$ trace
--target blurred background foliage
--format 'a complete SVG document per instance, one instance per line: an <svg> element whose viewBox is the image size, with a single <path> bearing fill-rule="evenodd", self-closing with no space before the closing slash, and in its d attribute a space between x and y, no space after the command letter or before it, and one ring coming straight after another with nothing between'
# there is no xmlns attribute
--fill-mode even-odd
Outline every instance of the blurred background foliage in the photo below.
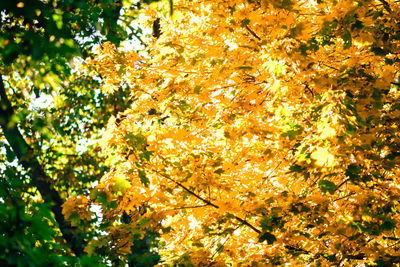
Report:
<svg viewBox="0 0 400 267"><path fill-rule="evenodd" d="M78 72L76 67L84 58L89 57L94 48L107 40L118 46L125 40L141 40L142 30L133 23L138 16L141 6L150 1L92 0L23 0L18 1L0 1L0 74L3 82L0 107L0 123L2 127L0 136L0 266L76 265L89 266L111 265L152 266L158 262L159 256L151 250L156 244L156 234L136 235L132 251L122 255L114 255L111 248L104 244L103 249L86 254L83 249L89 241L108 235L109 228L114 222L105 222L96 212L96 207L92 207L94 212L90 220L77 220L75 225L66 225L67 232L73 235L77 244L68 244L58 228L60 221L52 212L58 204L50 201L38 191L32 169L22 167L21 161L4 133L7 129L19 131L27 144L25 151L29 163L36 160L47 175L43 180L63 200L74 195L89 196L89 191L107 170L96 143L109 118L130 105L129 94L124 84L112 96L101 93L101 77L90 77ZM77 257L71 250L71 245L81 254ZM8 110L7 102L13 108Z"/></svg>

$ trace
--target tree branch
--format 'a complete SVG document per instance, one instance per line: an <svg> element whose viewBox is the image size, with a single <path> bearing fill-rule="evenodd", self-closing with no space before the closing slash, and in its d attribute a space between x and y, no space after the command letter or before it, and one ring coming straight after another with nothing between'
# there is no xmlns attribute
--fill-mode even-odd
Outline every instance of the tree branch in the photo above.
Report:
<svg viewBox="0 0 400 267"><path fill-rule="evenodd" d="M12 122L12 118L15 114L11 104L7 96L2 77L0 74L0 126L7 141L13 150L20 163L30 176L34 185L40 193L45 203L51 204L51 211L53 212L62 234L73 253L79 256L83 253L83 240L77 239L73 232L73 228L65 219L62 213L62 206L63 202L57 191L50 187L50 180L34 154L33 150L26 142L16 124Z"/></svg>
<svg viewBox="0 0 400 267"><path fill-rule="evenodd" d="M356 192L353 192L349 194L338 198L331 201L334 202L335 202L346 198L352 196L356 194Z"/></svg>
<svg viewBox="0 0 400 267"><path fill-rule="evenodd" d="M216 205L209 201L205 199L199 195L189 189L179 182L171 178L166 174L158 172L157 173L161 175L167 179L171 181L183 189L190 194L194 196L206 204L213 207L218 209L219 207L220 206ZM252 225L244 219L241 218L234 215L232 216L238 221L247 226L256 232L256 233L261 234L261 230L258 229Z"/></svg>
<svg viewBox="0 0 400 267"><path fill-rule="evenodd" d="M251 34L257 39L260 41L261 41L261 38L252 30L246 25L245 27L247 31L248 30L250 34Z"/></svg>
<svg viewBox="0 0 400 267"><path fill-rule="evenodd" d="M349 178L345 180L335 188L337 189L335 190L339 190L338 189L352 179Z"/></svg>

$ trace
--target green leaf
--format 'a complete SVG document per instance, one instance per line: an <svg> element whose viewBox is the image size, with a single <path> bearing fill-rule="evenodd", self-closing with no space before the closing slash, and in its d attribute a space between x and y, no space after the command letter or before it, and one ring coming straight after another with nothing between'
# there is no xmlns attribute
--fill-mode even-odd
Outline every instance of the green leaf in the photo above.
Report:
<svg viewBox="0 0 400 267"><path fill-rule="evenodd" d="M162 232L164 233L168 233L171 232L172 229L173 228L169 226L167 227L162 228Z"/></svg>
<svg viewBox="0 0 400 267"><path fill-rule="evenodd" d="M278 76L282 73L284 69L283 69L282 65L278 64L277 64L274 69L274 72L276 76Z"/></svg>
<svg viewBox="0 0 400 267"><path fill-rule="evenodd" d="M337 187L333 182L326 180L322 180L319 182L319 186L321 190L321 191L325 193L328 192L331 194L334 194L335 190L336 192Z"/></svg>
<svg viewBox="0 0 400 267"><path fill-rule="evenodd" d="M191 107L185 100L181 100L178 106L181 111L184 112L191 108Z"/></svg>
<svg viewBox="0 0 400 267"><path fill-rule="evenodd" d="M97 190L92 191L91 198L97 202L101 204L103 204L107 203L108 199L107 198L107 193L103 191L98 190L100 189L95 189Z"/></svg>
<svg viewBox="0 0 400 267"><path fill-rule="evenodd" d="M297 135L299 135L303 132L303 128L299 125L289 122L291 123L287 123L281 135L284 137L289 137L290 140L294 140L295 139Z"/></svg>
<svg viewBox="0 0 400 267"><path fill-rule="evenodd" d="M150 158L154 152L155 151L144 151L144 152L140 154L141 161L142 160L144 160L149 161L150 159Z"/></svg>
<svg viewBox="0 0 400 267"><path fill-rule="evenodd" d="M395 228L396 226L396 225L392 220L388 220L384 222L383 222L381 226L382 229L385 230L391 230Z"/></svg>
<svg viewBox="0 0 400 267"><path fill-rule="evenodd" d="M114 179L114 188L116 192L125 192L131 185L129 181L124 177L120 176L116 176Z"/></svg>
<svg viewBox="0 0 400 267"><path fill-rule="evenodd" d="M361 167L359 165L355 164L350 164L346 170L345 173L351 180L356 180L361 176L359 176L362 172Z"/></svg>
<svg viewBox="0 0 400 267"><path fill-rule="evenodd" d="M346 29L344 35L343 34L342 38L344 42L343 48L346 49L350 48L352 44L352 37L350 32Z"/></svg>
<svg viewBox="0 0 400 267"><path fill-rule="evenodd" d="M79 214L75 212L73 212L73 214L72 212L68 218L69 222L70 221L72 226L75 226L79 225L80 221L81 221L80 218Z"/></svg>
<svg viewBox="0 0 400 267"><path fill-rule="evenodd" d="M243 27L247 26L250 22L250 20L246 18L247 19L242 20L241 25L241 27Z"/></svg>
<svg viewBox="0 0 400 267"><path fill-rule="evenodd" d="M10 162L13 162L15 160L16 156L15 154L9 145L5 145L6 153L7 160Z"/></svg>
<svg viewBox="0 0 400 267"><path fill-rule="evenodd" d="M146 137L139 133L139 134L126 133L124 137L125 139L126 140L130 142L130 146L131 145L137 149L142 150L144 150L147 143L147 141Z"/></svg>
<svg viewBox="0 0 400 267"><path fill-rule="evenodd" d="M260 242L260 243L265 241L266 240L269 245L273 244L277 240L275 236L269 232L263 232L260 236L258 242Z"/></svg>
<svg viewBox="0 0 400 267"><path fill-rule="evenodd" d="M152 108L148 111L148 115L157 115L158 114L156 109Z"/></svg>
<svg viewBox="0 0 400 267"><path fill-rule="evenodd" d="M373 44L371 47L371 53L372 51L375 55L382 56L386 55L390 52L389 51L376 45L377 44Z"/></svg>
<svg viewBox="0 0 400 267"><path fill-rule="evenodd" d="M250 66L246 66L245 65L237 67L237 69L242 70L251 70L254 68Z"/></svg>
<svg viewBox="0 0 400 267"><path fill-rule="evenodd" d="M303 171L303 168L299 165L295 164L293 165L288 169L292 172L297 172L299 173Z"/></svg>
<svg viewBox="0 0 400 267"><path fill-rule="evenodd" d="M289 0L278 0L276 1L271 1L274 7L280 9L291 10L293 8L294 2L295 1Z"/></svg>
<svg viewBox="0 0 400 267"><path fill-rule="evenodd" d="M197 85L196 87L195 85L194 92L197 94L199 94L202 88L202 87Z"/></svg>
<svg viewBox="0 0 400 267"><path fill-rule="evenodd" d="M62 29L63 25L63 19L61 14L53 14L52 16L53 20L55 23L58 29Z"/></svg>
<svg viewBox="0 0 400 267"><path fill-rule="evenodd" d="M382 94L381 90L375 88L373 93L372 96L372 97L375 101L374 106L377 108L382 108L383 106L382 98Z"/></svg>
<svg viewBox="0 0 400 267"><path fill-rule="evenodd" d="M192 246L199 247L203 247L205 246L201 243L199 242L196 242L192 243Z"/></svg>
<svg viewBox="0 0 400 267"><path fill-rule="evenodd" d="M326 254L325 254L322 256L328 260L328 261L332 262L336 262L337 260L337 258L335 254L330 255Z"/></svg>
<svg viewBox="0 0 400 267"><path fill-rule="evenodd" d="M263 231L272 231L274 228L282 226L284 222L282 224L282 217L280 217L275 214L274 215L268 216L263 217L261 221L261 227Z"/></svg>
<svg viewBox="0 0 400 267"><path fill-rule="evenodd" d="M174 12L174 9L173 0L169 0L169 6L170 12L170 16L172 16Z"/></svg>
<svg viewBox="0 0 400 267"><path fill-rule="evenodd" d="M218 169L213 172L220 175L225 172L224 171L222 168L221 168Z"/></svg>
<svg viewBox="0 0 400 267"><path fill-rule="evenodd" d="M381 101L382 97L382 93L381 90L380 90L376 88L375 87L373 94L372 93L372 98L376 101Z"/></svg>
<svg viewBox="0 0 400 267"><path fill-rule="evenodd" d="M138 170L139 176L141 183L145 185L145 187L149 187L148 186L150 182L146 175L144 171L140 170Z"/></svg>
<svg viewBox="0 0 400 267"><path fill-rule="evenodd" d="M223 127L223 123L220 121L215 122L212 126L213 127L216 129L219 129Z"/></svg>

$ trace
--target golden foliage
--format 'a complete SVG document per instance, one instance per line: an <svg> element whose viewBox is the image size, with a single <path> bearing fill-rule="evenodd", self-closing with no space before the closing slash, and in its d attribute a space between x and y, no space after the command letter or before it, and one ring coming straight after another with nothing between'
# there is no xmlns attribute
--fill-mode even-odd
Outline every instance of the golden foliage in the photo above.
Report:
<svg viewBox="0 0 400 267"><path fill-rule="evenodd" d="M173 16L163 15L154 4L147 9L149 20L161 16L162 36L150 42L149 48L141 55L119 51L108 43L89 65L103 76L105 91L122 81L130 84L133 106L109 123L102 142L103 149L108 154L112 171L102 180L97 189L109 193L108 201L115 201L118 207L109 211L116 216L128 211L136 224L160 230L162 243L160 249L164 262L190 262L196 266L238 264L293 264L370 263L375 260L396 261L400 255L398 243L400 217L397 209L400 193L398 181L400 146L399 131L399 86L394 83L399 69L400 37L400 4L396 1L223 1L190 1L176 0ZM147 212L138 212L138 207L145 207Z"/></svg>
<svg viewBox="0 0 400 267"><path fill-rule="evenodd" d="M77 196L69 198L63 205L63 209L62 212L65 217L65 218L69 220L73 226L77 226L78 225L80 221L89 221L91 220L93 215L91 211L89 210L90 206L90 200L84 196L75 197Z"/></svg>

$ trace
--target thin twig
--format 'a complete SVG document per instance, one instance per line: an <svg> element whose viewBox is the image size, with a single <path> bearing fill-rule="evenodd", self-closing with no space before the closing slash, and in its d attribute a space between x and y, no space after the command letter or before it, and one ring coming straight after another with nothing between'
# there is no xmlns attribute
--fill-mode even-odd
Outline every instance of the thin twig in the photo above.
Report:
<svg viewBox="0 0 400 267"><path fill-rule="evenodd" d="M322 62L319 62L320 64L332 69L337 70L335 71L339 71L339 69L334 67Z"/></svg>
<svg viewBox="0 0 400 267"><path fill-rule="evenodd" d="M342 182L342 183L337 186L336 190L337 190L342 186L349 181L350 181L350 178L347 179Z"/></svg>
<svg viewBox="0 0 400 267"><path fill-rule="evenodd" d="M245 28L257 39L261 41L261 38L252 30L246 25Z"/></svg>
<svg viewBox="0 0 400 267"><path fill-rule="evenodd" d="M176 210L187 209L198 208L205 207L209 205L207 204L203 205L189 206L187 206L179 207L167 210L165 211Z"/></svg>
<svg viewBox="0 0 400 267"><path fill-rule="evenodd" d="M136 32L132 32L132 34L140 43L142 45L145 47L147 47L147 45Z"/></svg>
<svg viewBox="0 0 400 267"><path fill-rule="evenodd" d="M311 89L308 84L303 84L308 91L310 92L313 97L314 97L314 93Z"/></svg>
<svg viewBox="0 0 400 267"><path fill-rule="evenodd" d="M356 194L356 192L353 192L348 195L344 195L346 196L340 197L338 198L333 200L333 202L335 202L346 198Z"/></svg>
<svg viewBox="0 0 400 267"><path fill-rule="evenodd" d="M281 165L282 161L280 161L274 168L270 170L269 174L267 176L263 177L263 180L259 188L262 187L267 179L272 178L272 176L271 176L274 171Z"/></svg>
<svg viewBox="0 0 400 267"><path fill-rule="evenodd" d="M243 225L238 225L232 232L229 236L229 237L225 239L224 243L219 246L211 257L211 259L213 259L217 253L221 251L227 242L232 236L232 235L238 228L242 226Z"/></svg>

